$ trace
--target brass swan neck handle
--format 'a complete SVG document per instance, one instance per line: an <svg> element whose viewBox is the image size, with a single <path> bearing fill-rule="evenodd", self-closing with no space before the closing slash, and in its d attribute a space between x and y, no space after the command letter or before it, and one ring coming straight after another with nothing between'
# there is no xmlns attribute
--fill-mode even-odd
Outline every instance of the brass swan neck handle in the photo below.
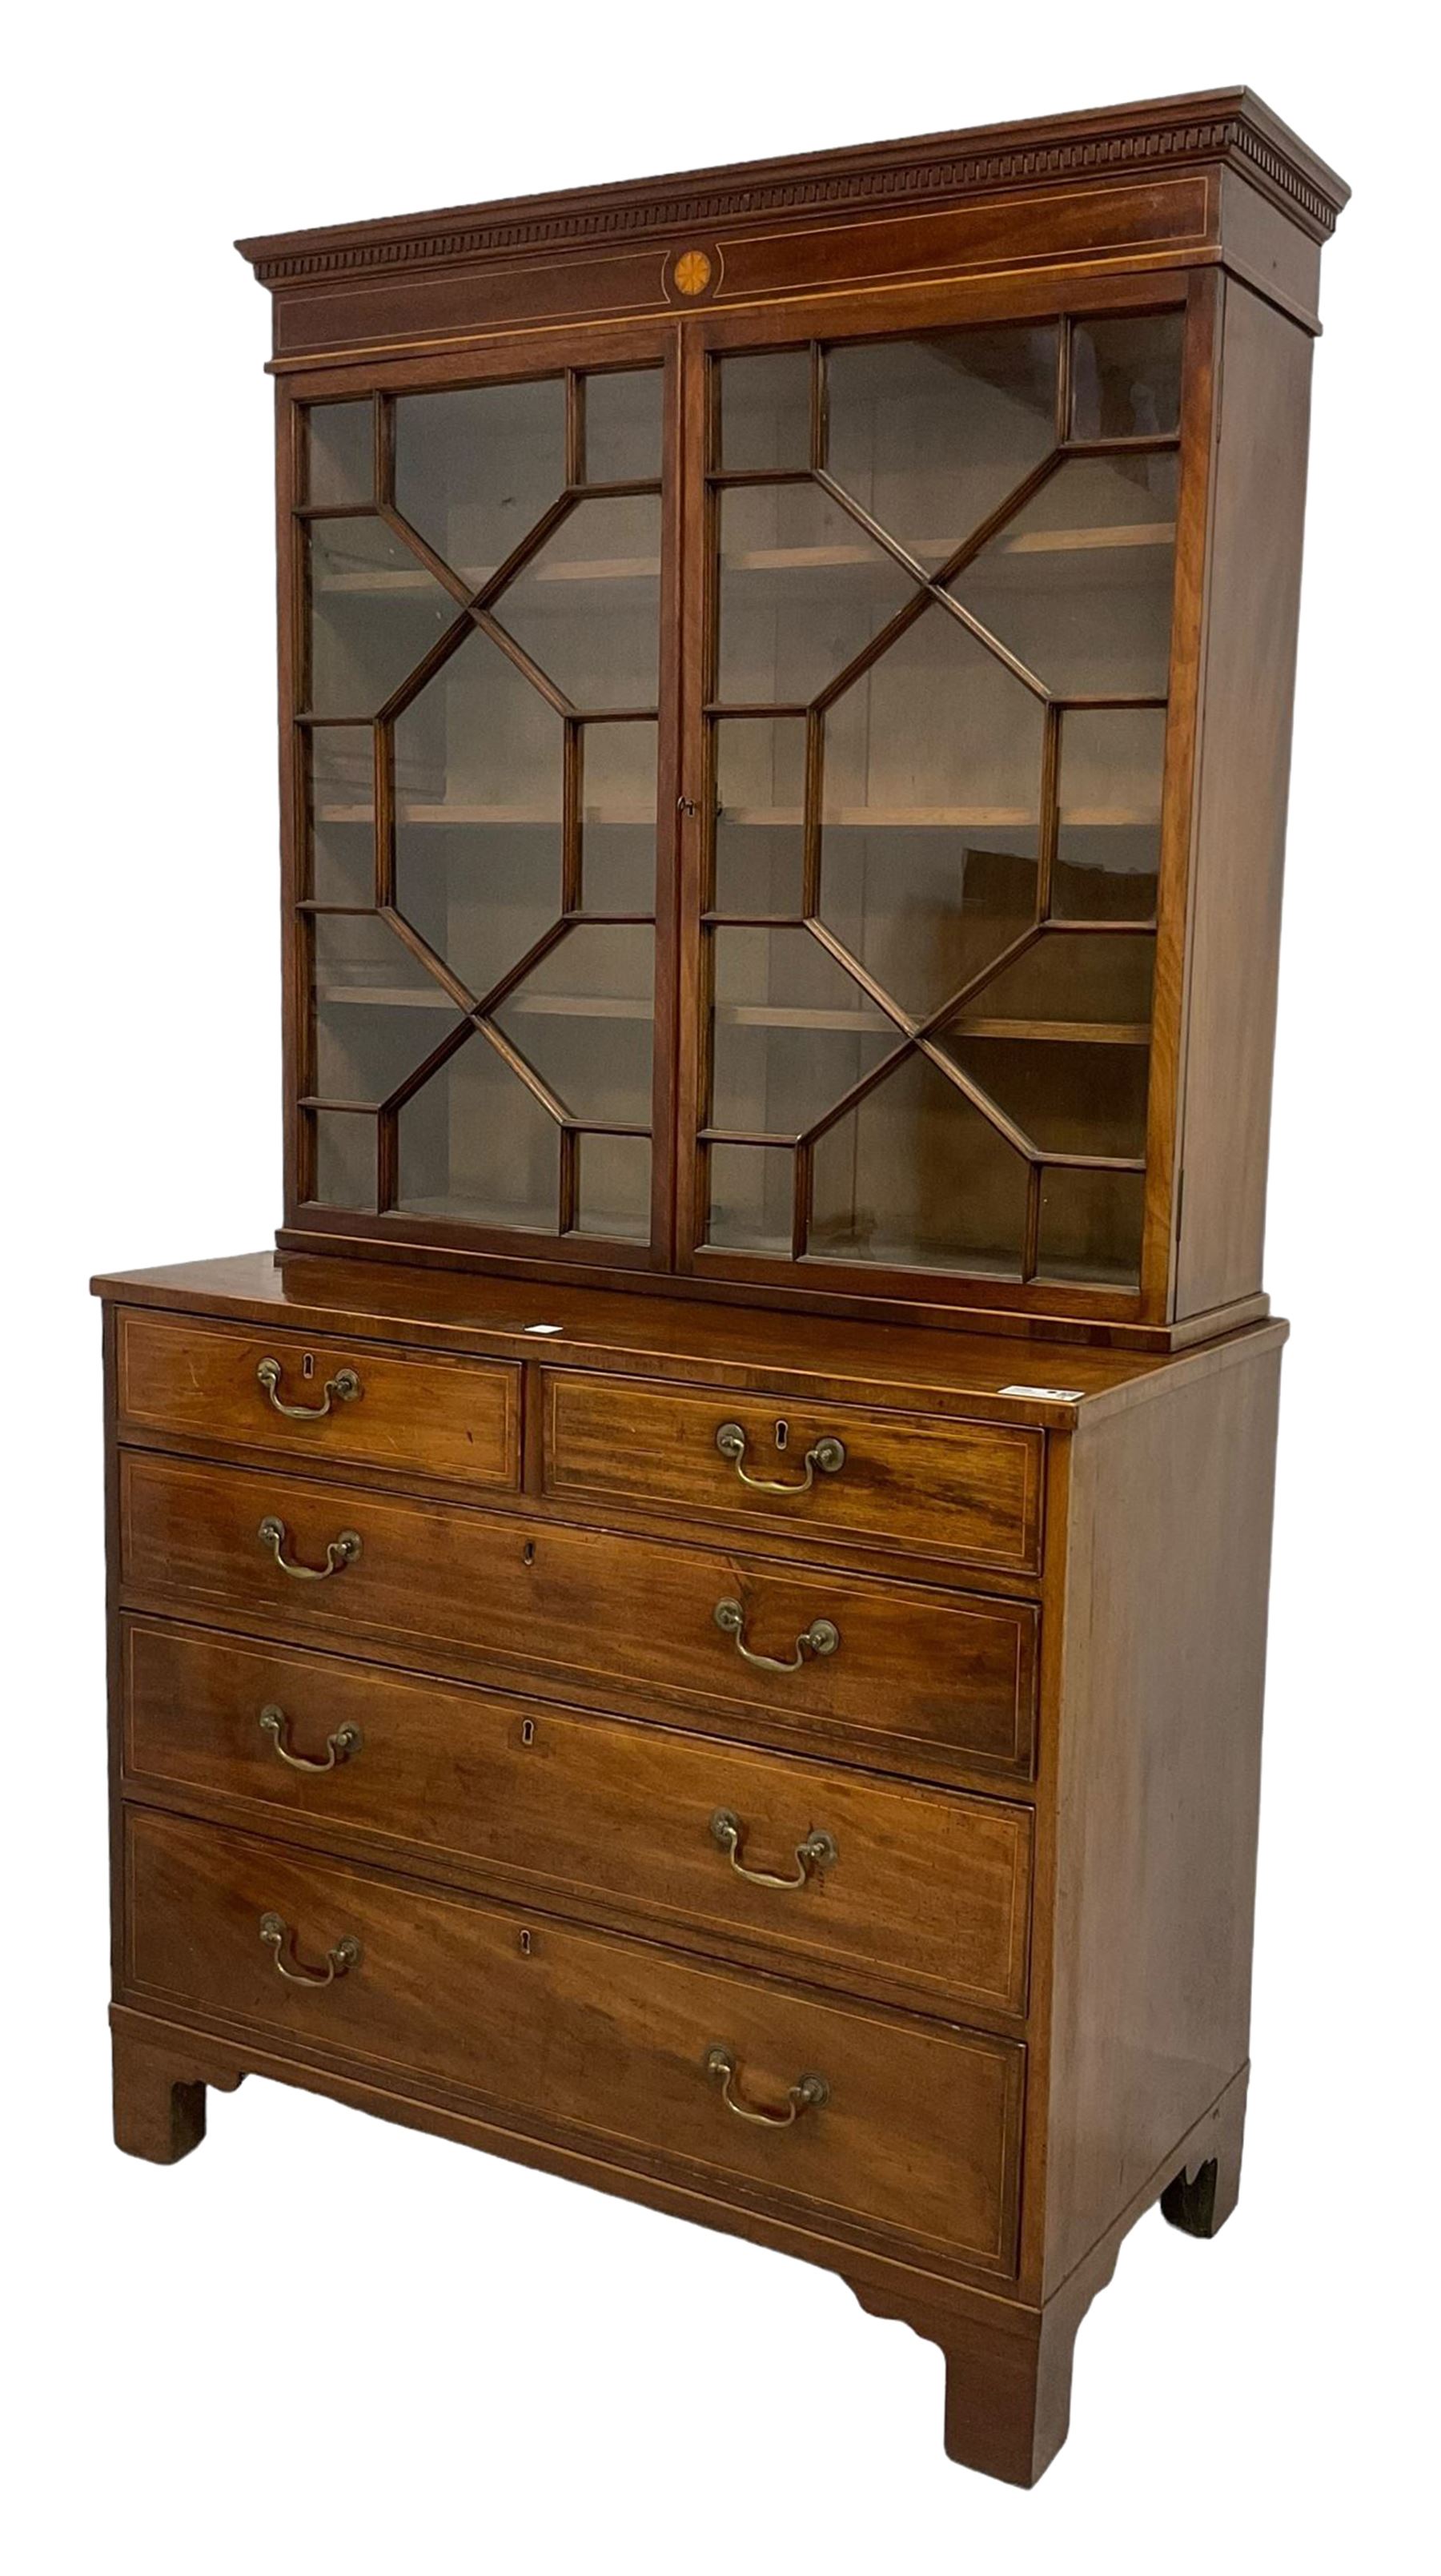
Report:
<svg viewBox="0 0 1441 2576"><path fill-rule="evenodd" d="M353 1368L343 1368L325 1382L321 1402L313 1405L296 1404L283 1400L278 1391L283 1375L283 1364L274 1357L265 1357L258 1364L255 1376L274 1410L289 1419L301 1421L321 1419L331 1412L333 1402L347 1402L358 1398L362 1391L359 1376Z"/></svg>
<svg viewBox="0 0 1441 2576"><path fill-rule="evenodd" d="M846 1453L842 1441L829 1435L817 1440L804 1455L804 1475L797 1479L772 1480L751 1475L744 1463L748 1442L747 1432L738 1422L725 1422L716 1430L716 1448L733 1464L740 1481L752 1490L766 1493L799 1496L809 1492L815 1481L817 1470L824 1474L837 1474L844 1465Z"/></svg>

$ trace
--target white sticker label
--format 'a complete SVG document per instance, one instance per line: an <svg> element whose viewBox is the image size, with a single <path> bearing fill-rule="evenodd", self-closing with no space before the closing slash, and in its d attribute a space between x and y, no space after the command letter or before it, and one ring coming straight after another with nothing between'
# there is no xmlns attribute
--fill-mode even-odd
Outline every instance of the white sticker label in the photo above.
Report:
<svg viewBox="0 0 1441 2576"><path fill-rule="evenodd" d="M1001 1395L1040 1400L1070 1402L1081 1401L1084 1390L1017 1383L1003 1386L999 1391Z"/></svg>

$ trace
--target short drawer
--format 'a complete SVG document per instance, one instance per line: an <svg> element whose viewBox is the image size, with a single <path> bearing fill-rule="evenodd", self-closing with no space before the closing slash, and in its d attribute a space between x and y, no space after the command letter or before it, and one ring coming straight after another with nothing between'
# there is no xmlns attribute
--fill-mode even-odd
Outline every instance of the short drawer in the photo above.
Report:
<svg viewBox="0 0 1441 2576"><path fill-rule="evenodd" d="M517 1364L307 1340L295 1335L228 1327L140 1310L121 1310L117 1332L117 1387L121 1438L175 1436L341 1465L353 1464L513 1491L520 1480L520 1370Z"/></svg>
<svg viewBox="0 0 1441 2576"><path fill-rule="evenodd" d="M784 1732L849 1759L943 1776L969 1764L1026 1777L1032 1756L1037 1615L1030 1605L742 1558L720 1551L576 1529L443 1503L129 1451L121 1454L121 1569L128 1605L261 1620L269 1633L295 1631L391 1656L411 1643L486 1666L480 1678L539 1675L550 1695L703 1712L705 1727L740 1734Z"/></svg>
<svg viewBox="0 0 1441 2576"><path fill-rule="evenodd" d="M545 1374L545 1490L559 1499L662 1507L802 1532L829 1541L865 1541L1021 1573L1040 1565L1043 1435L1036 1430L822 1404L785 1408L772 1398L549 1369Z"/></svg>
<svg viewBox="0 0 1441 2576"><path fill-rule="evenodd" d="M622 2164L664 2162L709 2185L912 2241L964 2263L1003 2273L1014 2269L1024 2049L1016 2042L816 1997L732 1970L690 1964L638 1941L533 1919L486 1900L426 1890L198 1823L132 1810L127 1833L127 1985L134 1996L164 1998L270 2035L303 2055L310 2048L379 2068L403 2089L406 2072L491 2105L502 2124L578 2135ZM763 2126L731 2107L771 2114Z"/></svg>
<svg viewBox="0 0 1441 2576"><path fill-rule="evenodd" d="M879 1979L925 1996L1019 2014L1025 2010L1032 1816L1019 1804L875 1780L640 1724L574 1712L328 1656L257 1645L133 1617L123 1623L126 1779L156 1793L223 1797L376 1840L475 1868L524 1899L638 1910L681 1946L735 1951L841 1984Z"/></svg>

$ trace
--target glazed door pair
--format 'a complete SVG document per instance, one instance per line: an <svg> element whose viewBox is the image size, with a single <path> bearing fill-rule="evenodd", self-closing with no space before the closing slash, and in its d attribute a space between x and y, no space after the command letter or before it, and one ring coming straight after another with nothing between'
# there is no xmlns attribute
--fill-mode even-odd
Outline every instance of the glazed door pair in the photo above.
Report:
<svg viewBox="0 0 1441 2576"><path fill-rule="evenodd" d="M306 791L299 967L313 1000L300 1057L299 1214L353 1210L355 1232L765 1279L800 1263L817 1284L881 1286L881 1273L1069 1290L1134 1293L1139 1286L1177 494L1182 315L1176 311L693 352L704 398L667 405L661 336L646 363L312 404L303 417L298 733ZM685 330L714 344L727 330L699 314Z"/></svg>

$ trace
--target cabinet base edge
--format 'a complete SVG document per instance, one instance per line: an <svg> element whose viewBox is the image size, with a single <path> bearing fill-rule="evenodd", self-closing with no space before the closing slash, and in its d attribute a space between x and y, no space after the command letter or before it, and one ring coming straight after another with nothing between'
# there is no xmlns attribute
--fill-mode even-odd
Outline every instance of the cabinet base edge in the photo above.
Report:
<svg viewBox="0 0 1441 2576"><path fill-rule="evenodd" d="M1039 2307L882 2257L678 2184L636 2174L579 2150L555 2145L362 2079L116 2004L110 2012L114 2052L116 2144L153 2163L173 2164L205 2136L205 2089L235 2090L248 2072L312 2090L361 2110L605 2190L838 2272L869 2314L901 2321L941 2348L946 2364L945 2449L960 2464L1023 2488L1035 2483L1067 2437L1074 2340L1092 2300L1110 2280L1125 2233L1158 2200L1170 2222L1191 2234L1212 2235L1234 2208L1238 2186L1248 2068L1244 2067L1167 2156L1102 2238Z"/></svg>
<svg viewBox="0 0 1441 2576"><path fill-rule="evenodd" d="M454 1270L547 1283L556 1287L633 1292L671 1298L986 1335L1134 1350L1165 1355L1228 1335L1269 1316L1270 1296L1261 1290L1211 1310L1175 1320L1143 1321L1135 1317L1136 1296L1118 1291L1115 1301L1126 1313L1104 1312L1105 1291L1095 1291L1102 1313L1061 1312L927 1298L923 1276L918 1274L914 1295L892 1296L728 1278L708 1271L694 1273L596 1265L469 1250L460 1245L439 1245L401 1235L353 1235L340 1231L285 1226L276 1231L276 1253L326 1258L353 1257L423 1269Z"/></svg>

